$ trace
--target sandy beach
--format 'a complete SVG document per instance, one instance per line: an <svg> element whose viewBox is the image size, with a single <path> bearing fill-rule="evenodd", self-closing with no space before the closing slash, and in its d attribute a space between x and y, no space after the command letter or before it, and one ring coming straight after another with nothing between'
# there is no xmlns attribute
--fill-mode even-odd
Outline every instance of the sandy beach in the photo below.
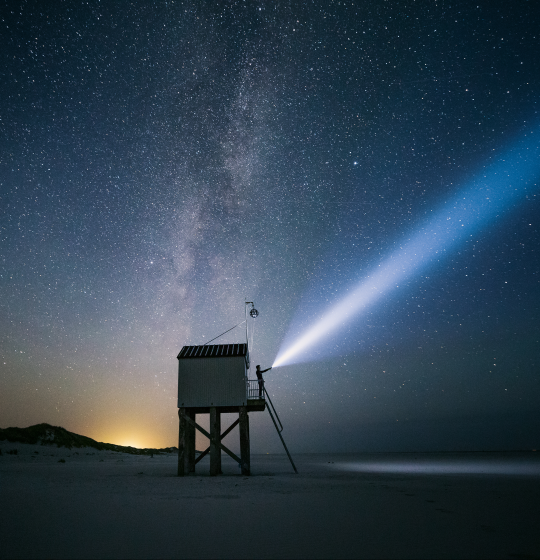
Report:
<svg viewBox="0 0 540 560"><path fill-rule="evenodd" d="M252 456L252 477L243 476L229 457L223 457L223 476L211 478L204 460L197 466L197 474L182 478L175 477L176 456L171 454L148 457L83 448L73 449L2 442L0 461L0 557L7 558L387 558L527 558L540 557L540 453L297 455L295 459L300 474L294 475L285 455Z"/></svg>

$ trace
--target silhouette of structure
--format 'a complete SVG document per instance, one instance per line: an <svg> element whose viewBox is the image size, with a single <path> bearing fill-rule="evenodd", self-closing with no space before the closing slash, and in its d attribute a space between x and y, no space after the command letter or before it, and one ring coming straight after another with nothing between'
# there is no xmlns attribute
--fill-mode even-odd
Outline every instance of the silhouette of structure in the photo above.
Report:
<svg viewBox="0 0 540 560"><path fill-rule="evenodd" d="M192 346L184 346L178 355L178 404L179 426L178 465L178 476L183 476L195 471L195 465L209 453L210 457L210 476L221 474L221 454L222 450L240 464L242 474L250 475L250 457L249 412L264 411L266 403L264 390L260 395L258 380L248 380L249 356L247 344L232 344ZM240 457L227 448L221 441L238 425L240 434ZM195 435L197 429L211 441L209 447L197 457L195 451ZM221 433L221 413L238 413L239 417L225 432ZM196 423L196 414L210 414L210 434Z"/></svg>

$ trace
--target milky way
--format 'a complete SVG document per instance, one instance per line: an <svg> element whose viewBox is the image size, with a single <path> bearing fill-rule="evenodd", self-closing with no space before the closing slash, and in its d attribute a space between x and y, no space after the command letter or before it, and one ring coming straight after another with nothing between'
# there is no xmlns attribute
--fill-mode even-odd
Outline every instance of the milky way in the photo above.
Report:
<svg viewBox="0 0 540 560"><path fill-rule="evenodd" d="M391 255L443 204L518 138L537 133L540 84L538 18L531 3L297 2L157 2L146 5L89 1L39 5L8 3L1 12L0 151L1 264L0 275L0 426L49 422L103 441L150 446L174 444L176 437L176 355L184 344L202 344L244 319L244 300L254 301L261 314L255 323L252 362L269 367L301 316L313 317ZM496 216L433 269L420 271L340 336L329 358L267 372L267 385L287 429L291 450L466 449L534 447L538 432L540 270L537 186L533 177L529 195ZM266 415L253 414L254 450L279 451L279 442ZM239 327L218 340L223 343L243 341L244 331Z"/></svg>

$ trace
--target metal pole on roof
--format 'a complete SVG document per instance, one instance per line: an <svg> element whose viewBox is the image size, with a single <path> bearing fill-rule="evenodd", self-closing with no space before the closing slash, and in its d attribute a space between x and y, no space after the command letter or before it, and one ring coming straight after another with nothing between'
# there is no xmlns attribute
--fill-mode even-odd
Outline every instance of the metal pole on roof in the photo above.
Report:
<svg viewBox="0 0 540 560"><path fill-rule="evenodd" d="M254 303L252 302L245 301L245 312L246 332L246 346L247 350L249 350L248 345L248 330L247 311L247 307L250 303L252 307L254 307Z"/></svg>

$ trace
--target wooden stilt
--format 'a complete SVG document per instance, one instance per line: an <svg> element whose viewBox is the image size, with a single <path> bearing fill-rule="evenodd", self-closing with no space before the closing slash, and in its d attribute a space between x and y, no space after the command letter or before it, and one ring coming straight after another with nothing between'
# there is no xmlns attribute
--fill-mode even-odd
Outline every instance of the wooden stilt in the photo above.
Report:
<svg viewBox="0 0 540 560"><path fill-rule="evenodd" d="M190 423L186 423L185 430L185 439L184 462L184 469L185 475L195 471L195 426ZM194 421L196 414L191 410L187 408L185 414Z"/></svg>
<svg viewBox="0 0 540 560"><path fill-rule="evenodd" d="M185 412L185 408L179 408L178 412L179 418L179 430L178 453L178 467L177 476L184 476L185 472L185 459L186 451L185 447L186 433L187 423L184 417Z"/></svg>
<svg viewBox="0 0 540 560"><path fill-rule="evenodd" d="M210 407L210 475L215 476L221 473L221 449L220 442L221 430L220 411L215 407Z"/></svg>
<svg viewBox="0 0 540 560"><path fill-rule="evenodd" d="M241 459L237 456L235 454L219 441L219 439L214 438L214 441L218 447L226 453L239 464L241 464ZM210 440L212 439L211 434L204 429L199 425L195 423L195 421L190 419L188 416L184 416L184 419L189 423L194 425L198 431L202 433L206 437ZM238 421L233 425L235 426ZM211 450L208 448L208 452Z"/></svg>
<svg viewBox="0 0 540 560"><path fill-rule="evenodd" d="M196 431L195 426L191 425L192 433L192 437L190 451L190 472L195 472L196 447ZM191 416L191 418L194 422L196 419L196 415L194 411Z"/></svg>
<svg viewBox="0 0 540 560"><path fill-rule="evenodd" d="M250 451L249 428L249 418L246 407L239 407L239 429L240 433L241 467L241 471L243 475L250 475Z"/></svg>
<svg viewBox="0 0 540 560"><path fill-rule="evenodd" d="M210 454L210 475L215 476L222 473L221 466L221 450L226 453L240 465L242 474L250 475L250 446L248 410L246 406L238 406L239 417L225 432L221 433L221 410L217 407L209 407L210 417L210 433L195 422L196 416L194 409L178 408L179 420L178 476L184 476L195 471L195 466L205 455ZM240 458L221 442L238 424L240 435ZM196 429L210 440L210 446L196 459L195 452L195 439Z"/></svg>

